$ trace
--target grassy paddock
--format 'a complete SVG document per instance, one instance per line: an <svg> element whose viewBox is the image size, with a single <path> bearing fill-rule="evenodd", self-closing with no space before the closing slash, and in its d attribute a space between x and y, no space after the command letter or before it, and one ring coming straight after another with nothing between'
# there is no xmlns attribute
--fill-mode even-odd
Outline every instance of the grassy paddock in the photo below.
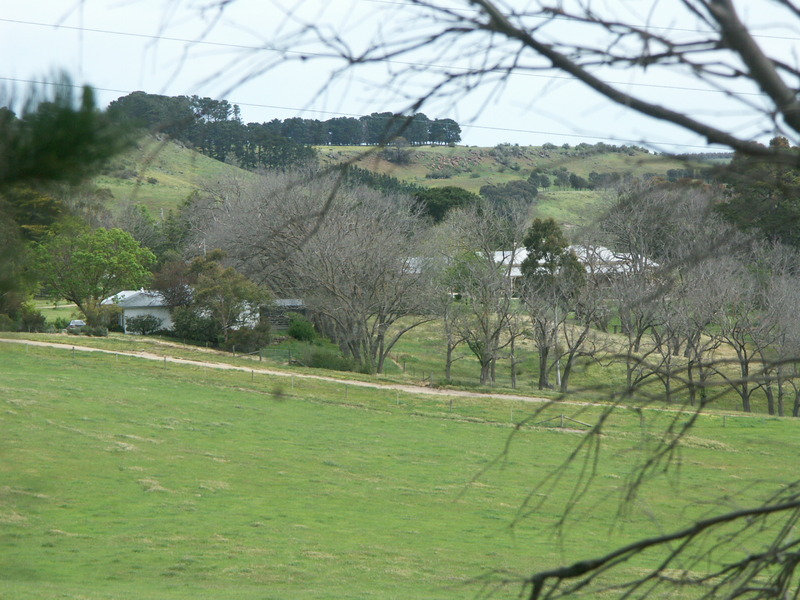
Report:
<svg viewBox="0 0 800 600"><path fill-rule="evenodd" d="M786 480L786 469L800 449L794 421L761 417L704 417L680 451L680 466L657 476L623 520L617 517L618 501L628 474L642 458L642 448L671 421L689 418L679 413L648 411L643 424L633 411L619 411L606 425L596 475L587 499L576 507L577 523L556 539L553 531L581 469L565 469L562 484L535 492L536 509L511 528L528 494L564 461L585 434L557 427L563 414L591 424L598 420L599 407L558 404L549 406L485 399L448 399L318 381L150 362L129 357L0 344L0 596L26 599L255 598L472 598L482 589L473 579L494 570L522 574L605 552L613 545L674 528L716 510L755 502ZM508 455L498 462L516 423L528 416L531 422L514 434ZM626 572L634 574L653 562L653 556L630 562ZM513 585L498 597L516 597Z"/></svg>

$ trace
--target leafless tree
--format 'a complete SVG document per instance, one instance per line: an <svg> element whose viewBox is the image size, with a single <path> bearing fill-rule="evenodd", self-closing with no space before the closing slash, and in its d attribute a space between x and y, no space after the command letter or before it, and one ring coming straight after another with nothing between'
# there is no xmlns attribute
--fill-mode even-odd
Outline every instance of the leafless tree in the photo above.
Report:
<svg viewBox="0 0 800 600"><path fill-rule="evenodd" d="M304 300L322 331L368 370L382 372L390 350L403 334L431 318L432 279L422 243L426 229L408 198L387 196L365 188L343 186L338 188L321 222L315 218L339 182L336 178L304 173L270 174L246 180L224 182L206 199L203 220L199 226L203 244L224 249L240 269L271 288L278 297L298 297Z"/></svg>
<svg viewBox="0 0 800 600"><path fill-rule="evenodd" d="M800 304L800 284L796 275L786 272L775 274L770 282L770 287L767 295L769 316L778 324L775 339L771 349L774 353L774 377L777 388L777 415L784 416L787 412L785 406L785 398L788 390L792 401L791 413L792 417L800 417L800 387L798 387L798 367L796 359L800 354L800 325L797 318L797 308Z"/></svg>
<svg viewBox="0 0 800 600"><path fill-rule="evenodd" d="M563 286L557 277L545 277L525 282L521 296L528 313L531 326L531 334L538 357L538 389L542 390L551 388L552 384L550 378L551 372L556 369L558 379L557 384L561 385L561 372L558 360L561 350L558 343L558 335L560 327L566 322L569 314L569 309L566 305ZM553 355L559 355L554 360Z"/></svg>
<svg viewBox="0 0 800 600"><path fill-rule="evenodd" d="M787 386L794 390L792 415L797 416L798 401L794 379L797 373L797 358L800 354L800 338L796 315L800 300L797 278L799 264L796 251L777 244L760 249L760 262L768 264L766 280L761 282L763 287L760 307L761 315L756 329L753 333L754 339L753 345L758 354L765 375L759 383L766 397L768 413L782 416L786 414L784 397ZM774 393L777 386L777 397Z"/></svg>
<svg viewBox="0 0 800 600"><path fill-rule="evenodd" d="M509 345L514 336L508 337L508 327L514 310L513 255L520 248L527 218L527 206L522 205L500 211L488 203L451 212L444 225L450 240L447 251L449 266L447 281L451 291L461 296L460 306L452 308L459 334L481 364L480 380L483 385L493 380L494 368L501 351Z"/></svg>
<svg viewBox="0 0 800 600"><path fill-rule="evenodd" d="M752 396L764 383L764 362L761 357L772 341L773 331L773 323L762 319L763 289L761 284L742 263L732 265L724 280L720 278L716 281L724 287L726 299L725 309L718 312L713 322L714 334L722 346L730 349L736 356L733 366L729 361L719 361L714 366L715 372L725 380L740 397L743 412L752 412Z"/></svg>

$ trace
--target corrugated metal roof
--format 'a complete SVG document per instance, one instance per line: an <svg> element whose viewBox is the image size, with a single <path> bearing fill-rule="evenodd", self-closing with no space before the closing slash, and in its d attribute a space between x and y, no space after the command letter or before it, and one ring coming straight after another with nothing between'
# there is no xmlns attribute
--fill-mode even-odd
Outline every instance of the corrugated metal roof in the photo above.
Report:
<svg viewBox="0 0 800 600"><path fill-rule="evenodd" d="M291 308L304 307L304 302L300 299L275 299L274 304L282 308Z"/></svg>
<svg viewBox="0 0 800 600"><path fill-rule="evenodd" d="M159 307L166 307L168 306L162 294L156 291L140 289L142 290L128 290L122 291L102 301L102 304L107 305L115 304L121 307L126 308Z"/></svg>

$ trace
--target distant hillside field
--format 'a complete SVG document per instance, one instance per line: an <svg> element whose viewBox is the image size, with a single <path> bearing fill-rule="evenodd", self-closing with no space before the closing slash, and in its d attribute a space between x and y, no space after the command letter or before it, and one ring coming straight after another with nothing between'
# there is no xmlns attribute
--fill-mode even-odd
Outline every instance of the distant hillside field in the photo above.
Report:
<svg viewBox="0 0 800 600"><path fill-rule="evenodd" d="M149 136L139 141L136 148L112 160L101 175L95 178L95 184L112 192L116 205L131 202L147 207L153 215L175 209L193 193L232 174L250 174L241 169L208 157L172 141L161 141Z"/></svg>
<svg viewBox="0 0 800 600"><path fill-rule="evenodd" d="M477 194L483 185L497 185L528 178L535 169L548 173L562 168L587 180L591 173L610 173L640 177L651 175L666 177L668 170L687 168L687 162L673 157L651 154L636 148L600 152L595 147L584 144L572 147L547 145L541 147L501 145L493 148L434 146L405 147L401 149L407 159L406 164L397 164L384 159L380 150L363 146L316 146L321 166L329 166L353 159L358 167L394 177L404 182L426 187L458 186ZM111 190L116 205L131 202L145 206L155 216L162 211L174 210L192 194L231 175L241 176L249 172L208 157L177 143L146 137L132 150L111 162L103 174L95 179L96 186ZM557 186L553 177L553 186L541 190L535 211L537 216L554 218L565 225L581 225L599 213L602 191L580 190Z"/></svg>
<svg viewBox="0 0 800 600"><path fill-rule="evenodd" d="M630 174L635 177L653 174L665 176L668 170L686 168L686 162L672 157L651 154L631 149L630 153L608 152L593 154L588 151L575 148L501 145L495 148L482 148L462 146L422 146L406 148L410 153L411 164L400 165L381 159L380 151L360 146L331 146L317 147L323 164L332 164L352 159L362 153L365 157L355 163L360 167L393 176L407 182L432 187L450 185L458 186L477 193L482 185L504 183L518 179L526 179L534 169L552 170L562 167L585 178L592 172ZM436 178L442 173L453 172L451 176Z"/></svg>

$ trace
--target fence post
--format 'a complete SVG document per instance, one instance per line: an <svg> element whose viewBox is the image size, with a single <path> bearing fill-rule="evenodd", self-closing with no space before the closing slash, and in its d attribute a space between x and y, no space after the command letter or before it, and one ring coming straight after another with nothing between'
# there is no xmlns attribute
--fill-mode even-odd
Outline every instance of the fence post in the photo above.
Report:
<svg viewBox="0 0 800 600"><path fill-rule="evenodd" d="M167 358L165 355L164 360L164 368L166 371L167 365Z"/></svg>

